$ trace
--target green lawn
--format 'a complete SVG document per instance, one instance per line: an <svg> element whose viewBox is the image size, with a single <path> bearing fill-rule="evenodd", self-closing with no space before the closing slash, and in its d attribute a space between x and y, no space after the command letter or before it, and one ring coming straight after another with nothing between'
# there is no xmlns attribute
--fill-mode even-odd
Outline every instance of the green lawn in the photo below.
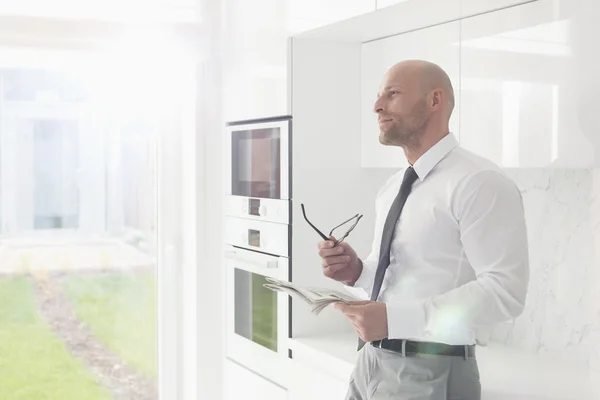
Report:
<svg viewBox="0 0 600 400"><path fill-rule="evenodd" d="M150 271L146 273L124 274L83 275L64 278L63 288L77 315L95 334L97 338L125 361L150 378L155 380L157 376L156 354L157 342L157 333L156 284L154 272Z"/></svg>
<svg viewBox="0 0 600 400"><path fill-rule="evenodd" d="M110 394L96 383L92 375L81 362L72 356L37 313L32 285L28 277L19 277L0 278L0 400L110 400Z"/></svg>

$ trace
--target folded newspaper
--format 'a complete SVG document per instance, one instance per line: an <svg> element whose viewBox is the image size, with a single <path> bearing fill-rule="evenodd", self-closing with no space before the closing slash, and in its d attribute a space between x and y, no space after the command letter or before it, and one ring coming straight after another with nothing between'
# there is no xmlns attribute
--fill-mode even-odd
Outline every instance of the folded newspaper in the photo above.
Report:
<svg viewBox="0 0 600 400"><path fill-rule="evenodd" d="M325 308L329 305L335 303L346 303L354 301L362 300L349 294L329 289L301 287L285 281L281 281L267 276L265 279L270 283L262 285L265 287L278 292L285 292L292 296L303 300L311 306L311 311L317 315Z"/></svg>

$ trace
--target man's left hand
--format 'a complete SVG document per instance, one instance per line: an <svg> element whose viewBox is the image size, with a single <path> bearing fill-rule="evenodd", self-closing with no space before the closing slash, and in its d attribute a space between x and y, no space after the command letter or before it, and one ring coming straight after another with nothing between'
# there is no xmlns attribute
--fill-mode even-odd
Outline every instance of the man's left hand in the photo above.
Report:
<svg viewBox="0 0 600 400"><path fill-rule="evenodd" d="M367 301L356 301L349 304L339 303L335 303L335 308L343 312L352 324L355 330L361 339L366 342L370 342L383 339L388 337L388 329L386 304L381 302Z"/></svg>

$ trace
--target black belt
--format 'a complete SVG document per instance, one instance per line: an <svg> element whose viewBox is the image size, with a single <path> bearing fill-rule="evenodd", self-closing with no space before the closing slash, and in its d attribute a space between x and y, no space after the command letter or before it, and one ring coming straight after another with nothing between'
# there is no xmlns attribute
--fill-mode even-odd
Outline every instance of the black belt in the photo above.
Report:
<svg viewBox="0 0 600 400"><path fill-rule="evenodd" d="M457 356L467 358L475 358L475 345L449 345L440 343L424 342L420 342L407 340L393 339L385 339L371 342L371 345L377 348L384 349L397 352L407 357L414 356L421 354L439 355L446 356Z"/></svg>

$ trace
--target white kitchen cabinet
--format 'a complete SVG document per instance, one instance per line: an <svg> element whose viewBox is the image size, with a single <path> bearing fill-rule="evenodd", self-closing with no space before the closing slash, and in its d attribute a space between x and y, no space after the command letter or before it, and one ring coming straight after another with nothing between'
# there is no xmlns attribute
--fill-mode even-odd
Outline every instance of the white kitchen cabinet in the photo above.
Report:
<svg viewBox="0 0 600 400"><path fill-rule="evenodd" d="M536 0L461 0L461 4L462 16L471 16L483 13L497 10L517 5L531 2Z"/></svg>
<svg viewBox="0 0 600 400"><path fill-rule="evenodd" d="M597 167L600 154L600 120L596 116L595 99L600 88L600 57L597 52L597 21L600 14L600 3L596 0L541 0L462 20L461 55L461 91L460 142L463 147L492 160L503 167Z"/></svg>
<svg viewBox="0 0 600 400"><path fill-rule="evenodd" d="M379 143L379 129L376 115L372 109L384 74L388 68L399 61L411 59L421 59L437 63L447 72L454 86L456 103L450 126L451 131L458 135L459 127L460 98L459 94L460 42L460 23L456 21L406 33L363 44L361 61L361 166L367 168L397 168L406 165L406 160L400 148L384 146Z"/></svg>
<svg viewBox="0 0 600 400"><path fill-rule="evenodd" d="M224 400L288 400L287 390L271 382L230 360L226 360L224 370Z"/></svg>
<svg viewBox="0 0 600 400"><path fill-rule="evenodd" d="M237 120L287 114L286 73L287 47L286 8L284 2L277 0L258 0L250 2L242 0L226 0L224 10L225 17L223 21L223 86L222 103L225 120Z"/></svg>
<svg viewBox="0 0 600 400"><path fill-rule="evenodd" d="M395 4L407 1L412 1L410 0L378 0L376 1L377 5L377 9L381 9ZM411 0L413 1L415 0Z"/></svg>
<svg viewBox="0 0 600 400"><path fill-rule="evenodd" d="M223 110L226 121L239 120L289 114L287 74L288 66L288 38L297 33L375 10L375 3L371 0L225 0L223 64Z"/></svg>
<svg viewBox="0 0 600 400"><path fill-rule="evenodd" d="M280 0L287 5L286 21L289 35L293 35L302 32L351 18L355 16L367 13L376 10L374 0Z"/></svg>

